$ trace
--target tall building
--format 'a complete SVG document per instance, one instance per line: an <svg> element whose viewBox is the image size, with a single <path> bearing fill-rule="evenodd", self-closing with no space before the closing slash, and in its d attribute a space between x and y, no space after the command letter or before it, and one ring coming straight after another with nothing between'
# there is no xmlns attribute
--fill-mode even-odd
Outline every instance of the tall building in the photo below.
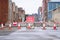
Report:
<svg viewBox="0 0 60 40"><path fill-rule="evenodd" d="M41 21L42 21L42 7L39 7L38 10L38 20Z"/></svg>
<svg viewBox="0 0 60 40"><path fill-rule="evenodd" d="M48 15L48 10L47 9L48 5L48 1L50 0L43 0L42 9L43 17L43 21L47 21Z"/></svg>
<svg viewBox="0 0 60 40"><path fill-rule="evenodd" d="M15 2L12 2L12 6L13 18L13 22L15 19L15 14L16 16L15 9Z"/></svg>
<svg viewBox="0 0 60 40"><path fill-rule="evenodd" d="M35 20L33 21L38 22L39 21L38 16L38 14L36 13L31 15L35 17L34 18Z"/></svg>
<svg viewBox="0 0 60 40"><path fill-rule="evenodd" d="M0 24L1 22L6 23L8 21L12 21L12 1L11 0L7 0L3 1L5 0L0 0Z"/></svg>
<svg viewBox="0 0 60 40"><path fill-rule="evenodd" d="M50 0L48 3L48 20L55 20L53 21L57 20L57 22L60 18L57 17L58 14L59 16L59 9L58 8L60 7L60 0ZM58 10L58 13L57 11Z"/></svg>
<svg viewBox="0 0 60 40"><path fill-rule="evenodd" d="M13 21L18 21L18 8L15 3L14 1L12 4L13 9L12 7L13 15Z"/></svg>
<svg viewBox="0 0 60 40"><path fill-rule="evenodd" d="M15 20L18 21L18 8L19 7L15 6Z"/></svg>
<svg viewBox="0 0 60 40"><path fill-rule="evenodd" d="M18 8L19 20L20 22L24 22L25 20L25 10L22 9L24 8Z"/></svg>
<svg viewBox="0 0 60 40"><path fill-rule="evenodd" d="M12 8L12 0L8 0L8 21L12 22L13 20L12 15L13 17Z"/></svg>

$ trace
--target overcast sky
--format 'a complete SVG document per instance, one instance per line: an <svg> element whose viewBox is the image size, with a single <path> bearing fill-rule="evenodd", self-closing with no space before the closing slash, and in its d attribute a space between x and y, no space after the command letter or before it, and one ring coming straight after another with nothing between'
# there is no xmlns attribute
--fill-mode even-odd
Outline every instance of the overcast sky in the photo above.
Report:
<svg viewBox="0 0 60 40"><path fill-rule="evenodd" d="M26 14L28 14L37 13L39 5L40 6L42 6L42 0L13 0L11 1L15 2L18 7L23 7L24 11L25 9Z"/></svg>

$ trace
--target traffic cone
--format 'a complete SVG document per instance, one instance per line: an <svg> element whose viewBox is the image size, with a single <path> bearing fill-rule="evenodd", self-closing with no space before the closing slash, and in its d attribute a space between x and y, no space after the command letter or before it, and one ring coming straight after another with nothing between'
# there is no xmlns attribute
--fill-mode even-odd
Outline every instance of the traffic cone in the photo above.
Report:
<svg viewBox="0 0 60 40"><path fill-rule="evenodd" d="M12 30L12 27L10 22L9 26L9 30Z"/></svg>
<svg viewBox="0 0 60 40"><path fill-rule="evenodd" d="M4 29L4 26L2 22L1 25L1 29Z"/></svg>
<svg viewBox="0 0 60 40"><path fill-rule="evenodd" d="M18 25L18 29L21 29L21 27L19 23Z"/></svg>
<svg viewBox="0 0 60 40"><path fill-rule="evenodd" d="M29 29L31 29L31 27L29 23L27 27Z"/></svg>
<svg viewBox="0 0 60 40"><path fill-rule="evenodd" d="M54 23L53 29L56 30L56 24Z"/></svg>
<svg viewBox="0 0 60 40"><path fill-rule="evenodd" d="M45 23L43 23L43 30L46 30L45 25Z"/></svg>

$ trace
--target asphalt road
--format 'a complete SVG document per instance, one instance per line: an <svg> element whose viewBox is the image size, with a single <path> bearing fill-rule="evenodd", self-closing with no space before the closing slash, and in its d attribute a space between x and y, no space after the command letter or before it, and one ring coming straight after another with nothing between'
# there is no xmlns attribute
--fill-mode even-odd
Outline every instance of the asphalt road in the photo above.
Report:
<svg viewBox="0 0 60 40"><path fill-rule="evenodd" d="M17 27L12 27L12 29L11 31L8 27L6 28L0 29L0 36L7 36L12 33L18 30Z"/></svg>
<svg viewBox="0 0 60 40"><path fill-rule="evenodd" d="M26 28L23 28L19 30L15 30L15 31L7 31L7 32L5 32L3 31L4 34L6 34L6 35L0 35L0 40L60 40L60 29L57 30L49 30L47 29L47 30L42 30L40 28L37 28L37 29L26 29ZM0 32L1 34L2 32ZM6 33L7 33L7 34Z"/></svg>

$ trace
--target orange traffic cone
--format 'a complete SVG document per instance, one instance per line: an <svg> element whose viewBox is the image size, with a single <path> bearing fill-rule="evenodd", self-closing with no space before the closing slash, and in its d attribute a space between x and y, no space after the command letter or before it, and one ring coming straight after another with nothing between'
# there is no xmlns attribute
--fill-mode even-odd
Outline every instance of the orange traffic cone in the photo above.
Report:
<svg viewBox="0 0 60 40"><path fill-rule="evenodd" d="M43 23L43 30L46 30L45 25L45 23Z"/></svg>
<svg viewBox="0 0 60 40"><path fill-rule="evenodd" d="M31 29L31 27L29 23L27 27L29 29Z"/></svg>
<svg viewBox="0 0 60 40"><path fill-rule="evenodd" d="M54 23L53 29L56 30L56 24Z"/></svg>
<svg viewBox="0 0 60 40"><path fill-rule="evenodd" d="M10 22L9 26L9 30L12 30L12 27Z"/></svg>
<svg viewBox="0 0 60 40"><path fill-rule="evenodd" d="M4 29L4 26L2 22L1 25L1 29Z"/></svg>
<svg viewBox="0 0 60 40"><path fill-rule="evenodd" d="M19 23L18 25L18 29L21 29L21 27Z"/></svg>

